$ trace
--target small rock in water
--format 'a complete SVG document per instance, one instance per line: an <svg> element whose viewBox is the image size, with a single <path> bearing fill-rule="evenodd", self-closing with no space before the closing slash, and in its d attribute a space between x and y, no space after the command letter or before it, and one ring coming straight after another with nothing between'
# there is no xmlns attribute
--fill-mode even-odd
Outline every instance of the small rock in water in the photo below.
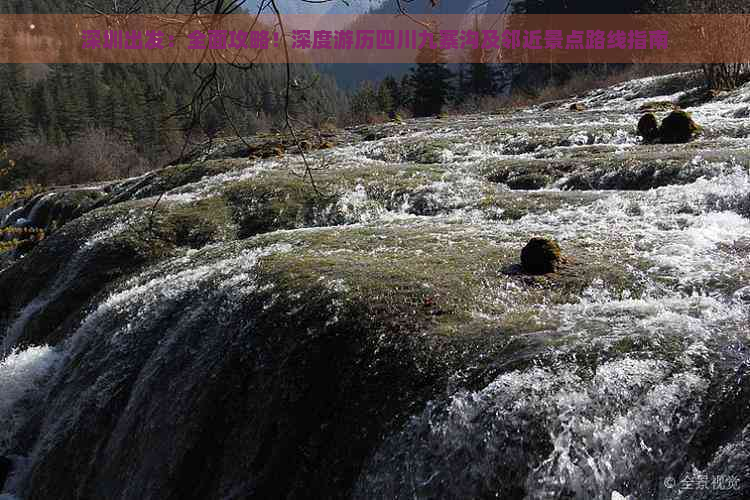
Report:
<svg viewBox="0 0 750 500"><path fill-rule="evenodd" d="M637 127L637 131L638 135L643 137L647 141L655 140L658 136L658 123L656 118L653 113L647 113L642 116L639 121Z"/></svg>
<svg viewBox="0 0 750 500"><path fill-rule="evenodd" d="M581 103L573 103L570 107L569 109L572 111L583 111L585 110L585 106Z"/></svg>
<svg viewBox="0 0 750 500"><path fill-rule="evenodd" d="M681 110L671 112L663 121L658 130L659 137L663 143L685 143L692 139L695 134L701 129L693 120L690 114Z"/></svg>
<svg viewBox="0 0 750 500"><path fill-rule="evenodd" d="M11 472L12 468L12 461L6 457L0 455L0 490L3 488L6 481Z"/></svg>
<svg viewBox="0 0 750 500"><path fill-rule="evenodd" d="M524 271L530 274L545 274L555 272L559 267L561 260L561 251L559 246L555 240L547 238L535 237L530 240L521 252L521 262Z"/></svg>
<svg viewBox="0 0 750 500"><path fill-rule="evenodd" d="M734 292L733 297L738 301L746 303L750 303L750 286L746 286Z"/></svg>

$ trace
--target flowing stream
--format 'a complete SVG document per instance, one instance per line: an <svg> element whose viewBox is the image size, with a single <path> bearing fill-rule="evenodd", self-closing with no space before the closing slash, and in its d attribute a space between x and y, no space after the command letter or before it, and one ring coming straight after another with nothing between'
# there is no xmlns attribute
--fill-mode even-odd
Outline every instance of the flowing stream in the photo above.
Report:
<svg viewBox="0 0 750 500"><path fill-rule="evenodd" d="M331 180L357 172L335 199L285 226L281 210L266 230L239 237L247 220L229 219L213 241L124 265L141 247L125 238L142 225L156 188L132 189L143 178L122 183L129 199L82 215L17 262L0 271L6 299L0 328L0 455L12 462L0 499L89 498L328 498L729 499L750 497L750 129L750 86L690 109L704 134L688 145L643 145L633 131L640 109L649 102L675 101L691 90L684 75L630 81L548 109L538 108L374 126L332 149L311 154L311 159L328 158ZM553 236L571 259L571 278L582 285L573 291L557 291L554 279L540 288L480 260L489 255L513 256L534 235ZM236 160L236 166L166 188L164 204L177 212L301 163L297 155L280 159ZM412 337L386 322L357 322L364 314L387 320L400 309L399 293L423 297L423 290L437 290L428 301L445 301L447 313L433 311ZM53 263L36 278L34 266L18 271L38 253ZM8 225L24 213L17 207L2 215ZM585 111L569 111L571 102L583 103ZM398 275L398 265L408 266L410 276ZM351 305L365 303L367 314Z"/></svg>

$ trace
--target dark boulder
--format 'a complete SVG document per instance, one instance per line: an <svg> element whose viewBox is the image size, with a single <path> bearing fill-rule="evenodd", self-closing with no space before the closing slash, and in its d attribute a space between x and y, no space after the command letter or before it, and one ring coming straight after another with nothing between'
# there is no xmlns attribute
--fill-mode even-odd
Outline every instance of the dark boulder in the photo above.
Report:
<svg viewBox="0 0 750 500"><path fill-rule="evenodd" d="M661 125L658 130L659 137L662 143L684 143L690 141L696 133L700 131L700 127L694 122L690 114L682 110L677 110L672 112L663 120Z"/></svg>
<svg viewBox="0 0 750 500"><path fill-rule="evenodd" d="M639 136L643 137L645 141L652 141L658 137L659 127L657 119L653 113L647 113L642 116L639 121L637 127L637 132Z"/></svg>
<svg viewBox="0 0 750 500"><path fill-rule="evenodd" d="M0 490L2 490L8 477L9 477L12 470L12 461L6 457L0 455Z"/></svg>
<svg viewBox="0 0 750 500"><path fill-rule="evenodd" d="M521 261L523 269L526 273L533 274L545 274L554 272L559 268L561 261L561 251L559 246L556 241L548 238L535 237L530 240L522 250L521 255Z"/></svg>

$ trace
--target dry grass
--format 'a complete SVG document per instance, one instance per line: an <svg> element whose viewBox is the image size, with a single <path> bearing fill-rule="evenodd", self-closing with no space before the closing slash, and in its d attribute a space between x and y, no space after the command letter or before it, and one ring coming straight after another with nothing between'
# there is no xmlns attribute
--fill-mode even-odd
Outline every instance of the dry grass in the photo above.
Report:
<svg viewBox="0 0 750 500"><path fill-rule="evenodd" d="M14 167L0 178L0 190L15 190L28 185L40 185L44 186L78 184L124 178L140 174L158 167L164 158L150 159L138 154L135 147L124 137L115 133L101 129L90 129L72 144L56 145L42 141L21 143L12 145L7 148L9 157L14 158Z"/></svg>

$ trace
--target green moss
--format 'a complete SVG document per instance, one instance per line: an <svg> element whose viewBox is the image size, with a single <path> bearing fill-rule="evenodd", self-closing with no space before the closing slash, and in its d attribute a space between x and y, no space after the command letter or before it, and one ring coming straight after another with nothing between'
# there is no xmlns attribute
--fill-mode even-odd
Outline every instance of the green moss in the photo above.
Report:
<svg viewBox="0 0 750 500"><path fill-rule="evenodd" d="M581 292L597 279L638 294L638 284L630 270L592 251L574 246L565 251L587 264L569 263L553 275L530 280L514 271L520 260L521 244L501 244L470 226L426 224L413 226L391 226L381 227L359 226L266 234L251 239L253 246L265 246L274 243L288 243L294 247L292 251L274 254L263 259L262 267L269 273L268 285L274 287L280 297L304 294L311 284L328 283L344 289L338 299L367 309L363 314L397 324L399 328L426 329L440 335L464 335L467 328L484 331L490 328L514 334L550 327L550 319L541 314L540 305L577 302ZM510 299L498 301L494 297L514 281Z"/></svg>
<svg viewBox="0 0 750 500"><path fill-rule="evenodd" d="M647 101L639 107L639 111L670 111L675 109L675 104L670 101Z"/></svg>
<svg viewBox="0 0 750 500"><path fill-rule="evenodd" d="M478 173L484 177L488 182L506 184L513 189L539 189L544 187L556 179L562 177L567 169L556 169L554 164L546 160L528 159L512 159L481 167Z"/></svg>
<svg viewBox="0 0 750 500"><path fill-rule="evenodd" d="M419 167L414 164L399 168L388 167L376 168L351 168L319 171L314 174L319 191L313 190L308 180L287 171L263 172L249 180L233 183L225 190L224 195L232 211L233 217L239 227L239 237L243 238L274 230L347 223L347 214L352 214L358 210L375 209L399 209L406 196L412 196L431 183L445 178L445 170L438 167ZM361 207L346 205L341 198L360 187L368 198Z"/></svg>
<svg viewBox="0 0 750 500"><path fill-rule="evenodd" d="M434 139L428 141L407 145L407 150L404 154L406 161L413 161L420 164L436 164L443 163L443 158L445 151L453 151L453 145L451 141L443 139Z"/></svg>
<svg viewBox="0 0 750 500"><path fill-rule="evenodd" d="M566 207L587 206L603 196L596 193L572 192L540 192L496 191L483 197L476 207L483 211L488 218L504 220L517 220L528 214L540 214L554 211Z"/></svg>
<svg viewBox="0 0 750 500"><path fill-rule="evenodd" d="M110 205L135 199L140 199L158 195L185 185L199 181L203 178L247 167L247 160L229 159L222 160L210 160L169 166L142 177L129 180L116 186L108 196L103 200L103 204Z"/></svg>
<svg viewBox="0 0 750 500"><path fill-rule="evenodd" d="M231 210L222 197L214 197L187 204L163 205L159 206L159 216L164 218L157 222L164 238L181 247L200 248L208 244L218 241L232 239L234 235Z"/></svg>
<svg viewBox="0 0 750 500"><path fill-rule="evenodd" d="M267 175L232 184L224 194L238 228L238 238L244 238L257 234L279 229L290 229L312 224L317 209L321 209L331 201L326 197L321 198L304 179L285 173L274 173L274 176Z"/></svg>

